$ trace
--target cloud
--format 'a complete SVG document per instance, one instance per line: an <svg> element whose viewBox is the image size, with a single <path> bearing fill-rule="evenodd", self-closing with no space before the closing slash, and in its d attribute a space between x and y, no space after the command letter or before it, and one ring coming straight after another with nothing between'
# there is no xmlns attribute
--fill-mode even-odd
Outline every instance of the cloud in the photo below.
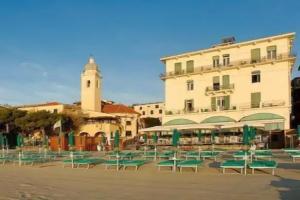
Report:
<svg viewBox="0 0 300 200"><path fill-rule="evenodd" d="M19 65L20 67L28 72L32 73L32 72L38 75L40 75L44 77L48 77L48 73L46 69L47 67L44 66L40 64L32 62L21 62Z"/></svg>

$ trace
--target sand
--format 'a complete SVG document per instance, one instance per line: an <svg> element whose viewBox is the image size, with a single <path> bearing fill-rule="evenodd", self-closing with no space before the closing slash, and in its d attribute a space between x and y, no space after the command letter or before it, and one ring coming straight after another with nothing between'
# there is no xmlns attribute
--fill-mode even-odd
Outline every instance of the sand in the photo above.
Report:
<svg viewBox="0 0 300 200"><path fill-rule="evenodd" d="M205 161L205 166L196 173L188 169L181 173L174 173L167 169L158 171L154 163L143 166L137 171L129 169L125 171L117 171L113 169L105 170L103 165L99 165L90 169L79 168L81 169L63 168L61 162L54 162L37 166L24 166L20 167L9 164L0 167L0 199L6 200L13 199L70 199L74 200L85 199L123 199L138 200L149 199L153 200L166 199L179 200L206 199L244 199L256 199L300 199L300 162L296 163L292 163L290 159L282 157L276 160L280 162L275 176L270 175L268 171L257 171L255 175L222 174L218 167L218 162L209 161Z"/></svg>

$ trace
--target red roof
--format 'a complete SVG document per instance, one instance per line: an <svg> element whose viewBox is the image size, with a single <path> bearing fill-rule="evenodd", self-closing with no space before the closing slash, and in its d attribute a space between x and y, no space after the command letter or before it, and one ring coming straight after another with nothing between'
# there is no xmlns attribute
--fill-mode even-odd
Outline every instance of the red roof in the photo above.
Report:
<svg viewBox="0 0 300 200"><path fill-rule="evenodd" d="M129 107L122 104L104 104L102 108L102 112L107 113L126 113L137 114L141 114L137 112L133 109Z"/></svg>

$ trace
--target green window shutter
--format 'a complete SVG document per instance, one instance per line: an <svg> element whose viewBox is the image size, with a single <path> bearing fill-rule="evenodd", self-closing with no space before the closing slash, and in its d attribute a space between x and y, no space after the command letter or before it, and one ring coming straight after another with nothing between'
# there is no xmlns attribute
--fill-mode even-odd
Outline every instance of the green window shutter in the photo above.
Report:
<svg viewBox="0 0 300 200"><path fill-rule="evenodd" d="M259 92L255 92L257 93L251 93L251 108L258 108L260 106L261 98L261 93Z"/></svg>
<svg viewBox="0 0 300 200"><path fill-rule="evenodd" d="M216 109L216 97L211 97L211 108L214 112Z"/></svg>
<svg viewBox="0 0 300 200"><path fill-rule="evenodd" d="M269 46L267 47L267 51L272 51L276 50L276 46L275 45L273 46Z"/></svg>
<svg viewBox="0 0 300 200"><path fill-rule="evenodd" d="M257 49L252 49L251 52L251 60L252 62L256 62L260 61L260 57L261 59L260 54L260 48L255 48Z"/></svg>
<svg viewBox="0 0 300 200"><path fill-rule="evenodd" d="M186 69L187 73L193 73L194 71L194 61L192 60L188 61L186 63Z"/></svg>
<svg viewBox="0 0 300 200"><path fill-rule="evenodd" d="M214 76L213 79L213 83L219 83L219 76Z"/></svg>
<svg viewBox="0 0 300 200"><path fill-rule="evenodd" d="M228 89L230 84L230 76L228 75L223 75L222 81L223 87L224 89Z"/></svg>
<svg viewBox="0 0 300 200"><path fill-rule="evenodd" d="M180 74L182 72L182 68L181 63L175 63L175 74Z"/></svg>
<svg viewBox="0 0 300 200"><path fill-rule="evenodd" d="M225 110L229 110L230 108L230 96L224 96L224 106Z"/></svg>

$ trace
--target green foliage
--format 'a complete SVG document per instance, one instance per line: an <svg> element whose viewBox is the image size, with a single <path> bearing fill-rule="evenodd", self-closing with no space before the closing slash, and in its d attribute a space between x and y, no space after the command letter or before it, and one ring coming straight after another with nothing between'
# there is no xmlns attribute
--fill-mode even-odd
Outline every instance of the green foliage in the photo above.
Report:
<svg viewBox="0 0 300 200"><path fill-rule="evenodd" d="M16 130L17 127L15 125L15 120L26 115L26 111L19 110L14 108L0 108L0 130L5 130L5 126L8 124L11 130L12 131Z"/></svg>
<svg viewBox="0 0 300 200"><path fill-rule="evenodd" d="M24 116L16 119L15 122L16 126L20 128L23 132L29 133L36 130L40 130L44 129L46 132L46 133L50 131L55 122L59 120L60 118L60 116L59 115L55 113L51 113L47 111L38 111L36 112L29 112Z"/></svg>

